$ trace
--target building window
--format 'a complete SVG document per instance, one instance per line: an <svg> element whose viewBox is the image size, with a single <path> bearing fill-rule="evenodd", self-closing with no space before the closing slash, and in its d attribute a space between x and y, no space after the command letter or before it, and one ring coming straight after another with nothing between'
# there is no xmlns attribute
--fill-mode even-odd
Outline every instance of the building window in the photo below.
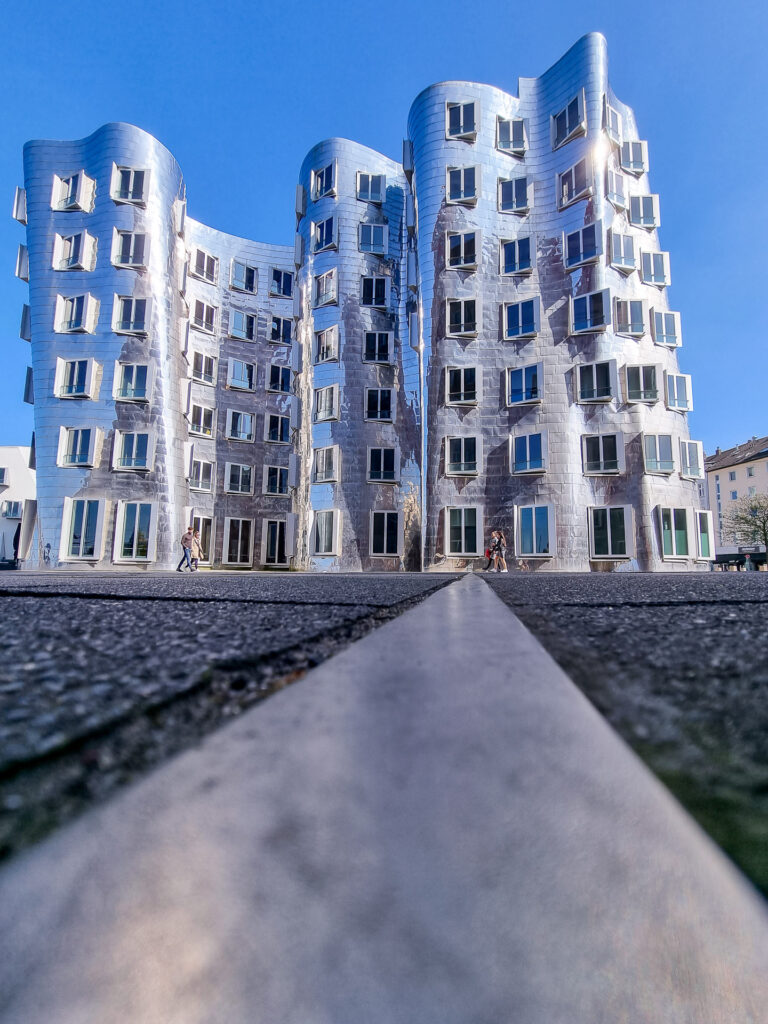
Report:
<svg viewBox="0 0 768 1024"><path fill-rule="evenodd" d="M367 276L361 278L361 305L375 307L384 309L388 307L389 278L385 276Z"/></svg>
<svg viewBox="0 0 768 1024"><path fill-rule="evenodd" d="M200 535L199 539L201 550L201 556L199 560L201 564L211 564L213 532L213 519L210 517L195 515L192 520L193 529L199 531Z"/></svg>
<svg viewBox="0 0 768 1024"><path fill-rule="evenodd" d="M314 295L315 299L314 303L316 307L337 302L337 273L336 268L332 269L315 277L315 282Z"/></svg>
<svg viewBox="0 0 768 1024"><path fill-rule="evenodd" d="M99 500L76 499L65 499L65 532L66 538L65 557L75 559L98 559L100 554L103 513L103 505Z"/></svg>
<svg viewBox="0 0 768 1024"><path fill-rule="evenodd" d="M642 434L645 473L669 475L674 471L674 465L671 435L663 434Z"/></svg>
<svg viewBox="0 0 768 1024"><path fill-rule="evenodd" d="M691 388L691 375L675 374L666 372L666 396L668 408L683 411L693 411Z"/></svg>
<svg viewBox="0 0 768 1024"><path fill-rule="evenodd" d="M477 401L477 385L476 380L477 376L476 367L472 366L465 367L446 367L446 385L447 389L446 404L451 405L475 405Z"/></svg>
<svg viewBox="0 0 768 1024"><path fill-rule="evenodd" d="M338 468L339 470L338 449L337 445L323 448L315 449L314 453L313 482L320 483L324 482L335 481L339 479Z"/></svg>
<svg viewBox="0 0 768 1024"><path fill-rule="evenodd" d="M453 507L446 509L446 527L449 556L463 556L479 554L479 543L480 537L478 509L474 507Z"/></svg>
<svg viewBox="0 0 768 1024"><path fill-rule="evenodd" d="M92 360L71 360L63 363L61 375L61 381L58 391L58 397L65 398L83 398L90 397L90 378L93 372L88 370L93 366Z"/></svg>
<svg viewBox="0 0 768 1024"><path fill-rule="evenodd" d="M610 169L606 169L606 177L605 182L606 198L617 210L626 210L627 202L626 188L624 176L620 173Z"/></svg>
<svg viewBox="0 0 768 1024"><path fill-rule="evenodd" d="M610 299L610 293L608 289L599 291L571 298L571 334L575 334L605 330L610 323L611 314Z"/></svg>
<svg viewBox="0 0 768 1024"><path fill-rule="evenodd" d="M730 482L734 482L736 479L736 472L734 471L729 471L728 478Z"/></svg>
<svg viewBox="0 0 768 1024"><path fill-rule="evenodd" d="M597 474L597 475L619 473L624 471L624 444L622 434L585 435L582 438L584 473L588 475Z"/></svg>
<svg viewBox="0 0 768 1024"><path fill-rule="evenodd" d="M95 328L98 317L98 302L89 294L68 297L57 296L54 328L59 333L91 333Z"/></svg>
<svg viewBox="0 0 768 1024"><path fill-rule="evenodd" d="M190 420L189 433L199 436L208 437L213 437L214 413L214 409L198 405L192 405Z"/></svg>
<svg viewBox="0 0 768 1024"><path fill-rule="evenodd" d="M591 167L586 159L582 159L562 173L558 174L558 207L562 209L584 197L592 194L592 178Z"/></svg>
<svg viewBox="0 0 768 1024"><path fill-rule="evenodd" d="M392 402L392 389L387 388L366 389L365 420L392 421L394 417L394 412Z"/></svg>
<svg viewBox="0 0 768 1024"><path fill-rule="evenodd" d="M755 473L754 472L754 467L750 466L751 467L747 467L747 476L750 477L754 477Z"/></svg>
<svg viewBox="0 0 768 1024"><path fill-rule="evenodd" d="M371 532L370 555L375 556L399 556L400 516L397 511L373 511L371 515Z"/></svg>
<svg viewBox="0 0 768 1024"><path fill-rule="evenodd" d="M372 482L395 482L398 478L396 463L396 453L395 448L389 447L368 448L368 480Z"/></svg>
<svg viewBox="0 0 768 1024"><path fill-rule="evenodd" d="M293 274L290 272L273 268L271 274L270 295L278 297L291 298L293 293Z"/></svg>
<svg viewBox="0 0 768 1024"><path fill-rule="evenodd" d="M702 442L696 441L680 440L681 456L681 464L680 473L681 477L693 479L704 479L704 469L703 446Z"/></svg>
<svg viewBox="0 0 768 1024"><path fill-rule="evenodd" d="M587 127L584 103L584 95L582 90L561 110L551 117L551 129L552 145L555 149L579 135L586 134Z"/></svg>
<svg viewBox="0 0 768 1024"><path fill-rule="evenodd" d="M266 427L265 434L265 441L273 443L290 444L290 421L289 417L276 414L268 414L265 418Z"/></svg>
<svg viewBox="0 0 768 1024"><path fill-rule="evenodd" d="M117 364L116 374L117 386L115 390L115 396L116 400L143 402L148 400L149 394L149 367L145 364L122 364Z"/></svg>
<svg viewBox="0 0 768 1024"><path fill-rule="evenodd" d="M270 336L270 342L280 344L291 344L292 340L293 326L293 322L291 319L273 315L272 320Z"/></svg>
<svg viewBox="0 0 768 1024"><path fill-rule="evenodd" d="M193 460L189 481L189 489L208 492L212 491L213 469L213 463L202 460Z"/></svg>
<svg viewBox="0 0 768 1024"><path fill-rule="evenodd" d="M643 141L626 141L622 144L621 151L621 165L623 169L634 175L638 176L648 171L649 164L647 142Z"/></svg>
<svg viewBox="0 0 768 1024"><path fill-rule="evenodd" d="M334 226L334 218L330 217L312 224L312 233L313 251L317 252L337 246L336 237Z"/></svg>
<svg viewBox="0 0 768 1024"><path fill-rule="evenodd" d="M230 357L228 364L228 387L240 390L253 391L255 387L255 374L256 368L254 364Z"/></svg>
<svg viewBox="0 0 768 1024"><path fill-rule="evenodd" d="M474 141L477 134L475 102L459 103L448 103L446 105L446 137L450 139L462 139L468 141Z"/></svg>
<svg viewBox="0 0 768 1024"><path fill-rule="evenodd" d="M646 333L645 314L645 303L641 300L625 300L616 298L615 303L615 333L639 337Z"/></svg>
<svg viewBox="0 0 768 1024"><path fill-rule="evenodd" d="M654 285L661 288L669 286L671 278L668 252L645 252L641 252L641 276L643 283Z"/></svg>
<svg viewBox="0 0 768 1024"><path fill-rule="evenodd" d="M579 365L577 369L578 375L578 401L590 403L597 402L607 402L617 397L616 378L616 361L599 362Z"/></svg>
<svg viewBox="0 0 768 1024"><path fill-rule="evenodd" d="M52 209L57 211L78 210L88 213L92 211L95 192L95 180L82 171L65 177L54 176L54 180L51 204Z"/></svg>
<svg viewBox="0 0 768 1024"><path fill-rule="evenodd" d="M602 228L601 221L596 222L566 235L564 245L566 270L570 270L585 264L596 262L602 253Z"/></svg>
<svg viewBox="0 0 768 1024"><path fill-rule="evenodd" d="M458 299L448 299L447 304L447 335L452 336L476 336L478 329L478 322L477 318L478 304L475 299L462 300Z"/></svg>
<svg viewBox="0 0 768 1024"><path fill-rule="evenodd" d="M385 198L386 186L386 179L384 175L378 174L371 174L363 172L358 172L357 185L357 198L363 201L372 203L381 204Z"/></svg>
<svg viewBox="0 0 768 1024"><path fill-rule="evenodd" d="M284 467L272 466L264 466L264 481L263 485L265 494L277 496L277 495L284 496L288 494L288 469Z"/></svg>
<svg viewBox="0 0 768 1024"><path fill-rule="evenodd" d="M335 420L339 418L339 388L338 384L315 389L314 418L315 422L319 422L331 420Z"/></svg>
<svg viewBox="0 0 768 1024"><path fill-rule="evenodd" d="M629 207L629 220L632 225L651 230L659 227L660 223L658 194L643 196L631 196Z"/></svg>
<svg viewBox="0 0 768 1024"><path fill-rule="evenodd" d="M7 500L0 503L0 513L3 518L14 519L21 519L23 515L24 501L19 501Z"/></svg>
<svg viewBox="0 0 768 1024"><path fill-rule="evenodd" d="M681 337L679 313L652 309L651 314L651 325L654 342L659 345L663 345L671 347L679 347L681 343Z"/></svg>
<svg viewBox="0 0 768 1024"><path fill-rule="evenodd" d="M479 168L472 166L465 166L461 167L447 167L447 202L468 205L476 205L479 191Z"/></svg>
<svg viewBox="0 0 768 1024"><path fill-rule="evenodd" d="M475 269L478 263L479 237L479 232L473 231L469 232L447 232L447 251L446 255L448 269Z"/></svg>
<svg viewBox="0 0 768 1024"><path fill-rule="evenodd" d="M386 225L378 224L364 224L359 224L359 247L360 251L374 254L383 255L387 252L388 238L388 229Z"/></svg>
<svg viewBox="0 0 768 1024"><path fill-rule="evenodd" d="M502 275L528 274L532 272L531 243L530 237L524 237L514 240L500 240L500 271Z"/></svg>
<svg viewBox="0 0 768 1024"><path fill-rule="evenodd" d="M139 502L119 501L118 508L115 548L115 560L149 561L154 559L154 539L156 527L153 505L147 502Z"/></svg>
<svg viewBox="0 0 768 1024"><path fill-rule="evenodd" d="M115 317L113 329L116 333L122 333L144 335L148 333L148 312L149 300L141 298L134 298L127 296L115 296Z"/></svg>
<svg viewBox="0 0 768 1024"><path fill-rule="evenodd" d="M62 428L64 433L64 441L60 461L63 466L92 466L94 461L95 431L88 428Z"/></svg>
<svg viewBox="0 0 768 1024"><path fill-rule="evenodd" d="M151 469L151 464L149 440L149 434L141 432L124 432L118 431L115 438L117 455L114 469L143 471Z"/></svg>
<svg viewBox="0 0 768 1024"><path fill-rule="evenodd" d="M446 437L446 476L457 476L478 475L478 439L473 436L454 437Z"/></svg>
<svg viewBox="0 0 768 1024"><path fill-rule="evenodd" d="M627 402L635 402L654 403L658 400L657 367L653 365L639 365L625 367L627 386Z"/></svg>
<svg viewBox="0 0 768 1024"><path fill-rule="evenodd" d="M392 332L366 331L364 336L363 362L389 364L392 362L392 354L391 350L392 342Z"/></svg>
<svg viewBox="0 0 768 1024"><path fill-rule="evenodd" d="M612 507L593 507L589 509L590 543L590 556L595 559L608 558L624 558L631 557L633 552L632 537L632 510L630 506L614 506Z"/></svg>
<svg viewBox="0 0 768 1024"><path fill-rule="evenodd" d="M254 428L255 418L253 414L245 412L233 410L227 410L227 438L239 441L252 442L254 439Z"/></svg>
<svg viewBox="0 0 768 1024"><path fill-rule="evenodd" d="M695 510L698 556L701 559L711 559L715 558L713 540L713 524L711 511L707 510Z"/></svg>
<svg viewBox="0 0 768 1024"><path fill-rule="evenodd" d="M544 432L537 432L528 434L518 435L510 438L511 472L515 474L530 473L543 473L546 469L546 436Z"/></svg>
<svg viewBox="0 0 768 1024"><path fill-rule="evenodd" d="M504 305L504 311L505 339L513 339L533 337L539 332L539 297L528 300Z"/></svg>
<svg viewBox="0 0 768 1024"><path fill-rule="evenodd" d="M529 181L527 177L519 177L511 179L498 179L498 210L503 213L526 214L530 207L529 198Z"/></svg>
<svg viewBox="0 0 768 1024"><path fill-rule="evenodd" d="M214 333L216 318L216 307L208 304L200 300L195 301L193 320L193 326L199 330L209 333ZM233 325L235 322L236 311L232 311L230 318L230 332L234 329Z"/></svg>
<svg viewBox="0 0 768 1024"><path fill-rule="evenodd" d="M732 490L730 493L730 497L732 501L736 501L738 498L738 494L737 490Z"/></svg>
<svg viewBox="0 0 768 1024"><path fill-rule="evenodd" d="M253 314L249 314L239 310L231 309L229 320L229 336L235 338L242 340L251 341L255 340L257 328L257 316ZM199 326L197 323L197 316L196 314L195 326ZM210 311L214 307L205 307ZM211 321L211 327L206 329L213 329Z"/></svg>
<svg viewBox="0 0 768 1024"><path fill-rule="evenodd" d="M240 494L252 494L253 490L253 467L250 465L230 463L226 463L224 480L226 492Z"/></svg>
<svg viewBox="0 0 768 1024"><path fill-rule="evenodd" d="M608 138L615 144L621 146L622 127L621 116L618 111L609 104L606 97L604 99L603 128Z"/></svg>
<svg viewBox="0 0 768 1024"><path fill-rule="evenodd" d="M659 513L662 543L662 556L666 558L687 557L689 553L687 510L683 508L675 508L659 507Z"/></svg>
<svg viewBox="0 0 768 1024"><path fill-rule="evenodd" d="M554 511L552 506L545 505L519 506L517 510L516 551L517 557L545 557L551 554L551 538L554 538Z"/></svg>
<svg viewBox="0 0 768 1024"><path fill-rule="evenodd" d="M287 530L287 523L283 520L264 520L262 563L266 565L288 565L288 552L286 540Z"/></svg>
<svg viewBox="0 0 768 1024"><path fill-rule="evenodd" d="M340 522L338 510L316 511L314 517L312 545L312 552L317 555L331 555L339 553L339 544Z"/></svg>
<svg viewBox="0 0 768 1024"><path fill-rule="evenodd" d="M145 205L148 192L149 172L143 169L115 166L113 172L111 196L117 202Z"/></svg>
<svg viewBox="0 0 768 1024"><path fill-rule="evenodd" d="M146 267L147 237L144 233L116 231L113 252L113 262L115 266L134 269Z"/></svg>
<svg viewBox="0 0 768 1024"><path fill-rule="evenodd" d="M202 384L211 385L215 384L216 379L215 374L215 361L214 357L198 352L194 352L192 363L192 379L197 382Z"/></svg>
<svg viewBox="0 0 768 1024"><path fill-rule="evenodd" d="M611 231L610 242L610 260L611 266L625 274L630 273L636 269L637 264L634 246L633 236L621 234Z"/></svg>
<svg viewBox="0 0 768 1024"><path fill-rule="evenodd" d="M236 260L232 260L231 283L231 288L237 290L253 294L257 293L258 281L258 275L257 268L247 263Z"/></svg>
<svg viewBox="0 0 768 1024"><path fill-rule="evenodd" d="M277 392L285 394L291 393L291 379L292 373L290 367L282 366L275 364L271 364L270 367L269 379L266 390L272 392Z"/></svg>
<svg viewBox="0 0 768 1024"><path fill-rule="evenodd" d="M537 363L508 369L507 374L507 406L540 403L542 398L543 370L543 363Z"/></svg>
<svg viewBox="0 0 768 1024"><path fill-rule="evenodd" d="M333 162L328 165L320 169L313 172L312 194L315 201L326 196L332 196L336 194L335 181L335 166Z"/></svg>
<svg viewBox="0 0 768 1024"><path fill-rule="evenodd" d="M505 119L498 116L497 121L497 130L496 147L501 151L518 156L523 156L526 150L526 137L524 120L520 118Z"/></svg>
<svg viewBox="0 0 768 1024"><path fill-rule="evenodd" d="M195 251L194 261L192 265L192 273L197 277L209 283L215 284L218 276L218 259L198 247Z"/></svg>
<svg viewBox="0 0 768 1024"><path fill-rule="evenodd" d="M55 235L53 265L55 270L62 271L79 270L92 271L95 261L97 240L86 232L82 231L71 235Z"/></svg>
<svg viewBox="0 0 768 1024"><path fill-rule="evenodd" d="M315 364L338 360L338 327L334 326L315 333Z"/></svg>
<svg viewBox="0 0 768 1024"><path fill-rule="evenodd" d="M225 518L223 562L227 564L250 565L252 561L253 522L251 519Z"/></svg>

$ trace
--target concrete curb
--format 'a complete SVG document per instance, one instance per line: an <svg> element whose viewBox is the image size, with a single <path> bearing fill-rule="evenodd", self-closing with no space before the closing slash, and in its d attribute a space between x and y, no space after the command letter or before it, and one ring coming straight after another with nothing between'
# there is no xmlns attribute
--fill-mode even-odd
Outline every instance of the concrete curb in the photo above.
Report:
<svg viewBox="0 0 768 1024"><path fill-rule="evenodd" d="M0 1023L7 1024L421 1024L762 1024L768 1004L768 919L759 898L633 755L482 579L469 574L310 672L307 677L0 871Z"/></svg>

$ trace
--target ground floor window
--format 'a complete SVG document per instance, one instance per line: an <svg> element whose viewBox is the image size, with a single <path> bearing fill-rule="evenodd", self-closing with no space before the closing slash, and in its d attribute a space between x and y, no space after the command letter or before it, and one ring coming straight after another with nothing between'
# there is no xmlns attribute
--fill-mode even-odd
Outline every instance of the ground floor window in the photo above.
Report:
<svg viewBox="0 0 768 1024"><path fill-rule="evenodd" d="M252 520L235 518L225 518L223 561L228 564L250 565L252 560Z"/></svg>
<svg viewBox="0 0 768 1024"><path fill-rule="evenodd" d="M697 510L695 514L696 519L698 550L698 557L701 559L714 559L715 555L713 541L713 529L712 512L707 510Z"/></svg>
<svg viewBox="0 0 768 1024"><path fill-rule="evenodd" d="M338 554L339 542L339 515L338 510L325 510L316 512L313 525L312 548L313 553L319 555L327 555Z"/></svg>
<svg viewBox="0 0 768 1024"><path fill-rule="evenodd" d="M286 522L282 520L265 520L262 561L266 565L284 565L288 563L286 538Z"/></svg>
<svg viewBox="0 0 768 1024"><path fill-rule="evenodd" d="M632 509L628 506L615 506L613 507L594 507L589 510L590 522L591 558L630 558L633 552L632 535Z"/></svg>
<svg viewBox="0 0 768 1024"><path fill-rule="evenodd" d="M74 559L99 559L100 555L103 514L103 503L94 499L65 499L63 532L64 536L63 557Z"/></svg>
<svg viewBox="0 0 768 1024"><path fill-rule="evenodd" d="M689 553L688 523L687 510L683 508L675 508L659 507L663 557L687 557Z"/></svg>
<svg viewBox="0 0 768 1024"><path fill-rule="evenodd" d="M399 554L399 539L400 535L399 516L398 511L373 511L371 515L371 543L370 554L376 556L395 556Z"/></svg>
<svg viewBox="0 0 768 1024"><path fill-rule="evenodd" d="M153 505L147 502L138 502L120 501L118 507L115 541L115 556L117 560L148 561L154 559L154 537L156 526Z"/></svg>
<svg viewBox="0 0 768 1024"><path fill-rule="evenodd" d="M478 548L479 538L479 515L476 507L455 507L446 509L446 527L449 555L476 555L480 552Z"/></svg>
<svg viewBox="0 0 768 1024"><path fill-rule="evenodd" d="M545 557L552 554L554 535L554 514L552 506L546 505L518 507L517 526L517 554L522 557Z"/></svg>
<svg viewBox="0 0 768 1024"><path fill-rule="evenodd" d="M199 538L201 551L200 564L210 564L212 553L213 527L213 518L198 515L193 517L192 523L193 529L199 531Z"/></svg>

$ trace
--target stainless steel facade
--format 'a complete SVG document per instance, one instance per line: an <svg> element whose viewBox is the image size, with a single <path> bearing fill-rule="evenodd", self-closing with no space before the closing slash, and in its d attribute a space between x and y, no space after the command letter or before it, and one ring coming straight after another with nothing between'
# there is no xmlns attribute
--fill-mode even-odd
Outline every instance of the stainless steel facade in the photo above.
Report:
<svg viewBox="0 0 768 1024"><path fill-rule="evenodd" d="M668 306L669 260L658 239L661 206L648 177L648 153L631 112L609 89L605 39L587 35L541 78L520 80L517 96L474 82L444 82L424 90L411 107L402 164L347 139L329 139L310 150L299 173L294 245L274 246L230 236L187 218L185 187L177 163L153 137L127 124L106 125L81 142L32 142L25 147L25 188L16 196L16 217L28 225L16 272L30 280L30 303L25 330L32 347L38 479L38 523L27 564L170 567L178 557L178 536L193 516L202 528L210 565L356 571L459 567L481 555L492 527L505 530L510 558L531 569L686 569L706 567L711 524L697 506L697 480L703 473L702 449L689 440L690 381L676 363L680 321ZM145 394L132 393L133 368L147 366Z"/></svg>

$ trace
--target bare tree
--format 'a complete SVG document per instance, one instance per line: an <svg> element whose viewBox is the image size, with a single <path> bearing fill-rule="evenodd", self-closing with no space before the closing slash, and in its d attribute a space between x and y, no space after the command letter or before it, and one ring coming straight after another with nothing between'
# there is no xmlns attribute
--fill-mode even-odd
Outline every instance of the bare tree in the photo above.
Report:
<svg viewBox="0 0 768 1024"><path fill-rule="evenodd" d="M724 516L723 521L724 531L732 534L738 543L753 545L762 545L768 553L768 495L754 495L741 498Z"/></svg>

